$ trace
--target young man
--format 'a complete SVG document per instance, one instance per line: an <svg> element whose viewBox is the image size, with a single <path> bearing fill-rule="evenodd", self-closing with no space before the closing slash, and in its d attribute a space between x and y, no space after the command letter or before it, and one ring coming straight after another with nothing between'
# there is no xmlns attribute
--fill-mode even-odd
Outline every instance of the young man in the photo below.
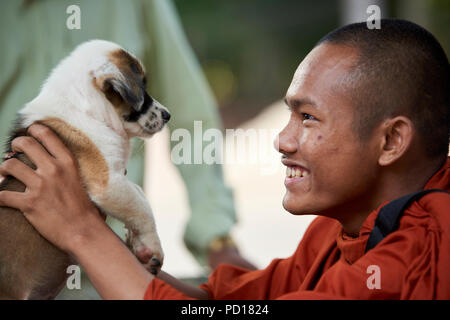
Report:
<svg viewBox="0 0 450 320"><path fill-rule="evenodd" d="M381 232L385 237L369 251L365 250L370 238L380 227L376 221L382 207L391 201L424 189L441 189L449 191L450 161L447 157L449 137L449 65L446 55L434 37L417 25L402 20L381 20L381 30L368 30L364 24L349 25L327 35L300 64L287 92L286 101L291 110L291 118L280 134L277 146L287 167L286 190L283 205L290 213L321 215L310 226L294 254L288 259L276 259L264 270L251 271L228 265L219 265L206 284L196 288L186 285L162 272L158 279L153 278L102 221L80 185L75 161L59 140L44 126L31 126L29 134L43 143L48 153L32 137L18 138L13 143L14 151L27 153L39 169L34 171L15 161L8 160L0 166L0 175L13 175L28 185L25 193L0 192L0 205L19 208L42 235L78 260L103 298L183 299L188 297L218 299L277 299L347 298L380 299L450 299L450 196L444 191L427 194L404 210L398 224L391 233ZM138 257L145 262L149 256L149 252L140 252Z"/></svg>

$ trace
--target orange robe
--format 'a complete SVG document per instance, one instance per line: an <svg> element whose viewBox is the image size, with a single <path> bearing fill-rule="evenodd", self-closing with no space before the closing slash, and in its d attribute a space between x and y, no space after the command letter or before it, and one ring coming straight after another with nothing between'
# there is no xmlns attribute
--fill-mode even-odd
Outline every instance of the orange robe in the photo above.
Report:
<svg viewBox="0 0 450 320"><path fill-rule="evenodd" d="M390 234L373 249L365 253L366 242L372 229L379 210L386 202L368 216L363 224L358 238L350 238L345 235L339 222L325 217L318 217L311 224L293 255L285 259L275 259L263 270L252 271L226 264L220 265L209 278L208 283L199 286L208 292L210 299L386 299L450 299L450 197L447 193L434 192L425 196L405 210L400 220L398 230ZM189 299L185 295L158 279L154 279L150 284L145 294L145 299ZM442 189L450 191L450 157L443 167L429 180L424 189ZM374 277L378 277L378 284Z"/></svg>

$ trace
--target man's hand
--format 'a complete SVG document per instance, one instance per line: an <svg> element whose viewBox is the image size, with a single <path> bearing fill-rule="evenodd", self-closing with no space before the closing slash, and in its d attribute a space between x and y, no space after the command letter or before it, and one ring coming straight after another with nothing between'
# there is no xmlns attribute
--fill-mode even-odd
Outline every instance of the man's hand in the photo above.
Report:
<svg viewBox="0 0 450 320"><path fill-rule="evenodd" d="M250 270L254 270L258 269L251 263L243 257L240 254L238 250L235 246L225 246L219 250L215 251L210 251L208 258L208 264L213 271L219 264L225 263L230 264Z"/></svg>
<svg viewBox="0 0 450 320"><path fill-rule="evenodd" d="M82 185L78 170L77 162L74 157L52 130L42 125L31 125L27 132L32 136L25 136L14 139L12 143L13 152L24 152L36 166L36 171L30 168L17 159L9 159L0 164L0 176L12 175L26 185L25 192L0 191L0 205L16 208L23 212L28 221L48 240L63 250L70 252L72 246L79 237L83 237L93 225L103 222L95 205L91 202Z"/></svg>

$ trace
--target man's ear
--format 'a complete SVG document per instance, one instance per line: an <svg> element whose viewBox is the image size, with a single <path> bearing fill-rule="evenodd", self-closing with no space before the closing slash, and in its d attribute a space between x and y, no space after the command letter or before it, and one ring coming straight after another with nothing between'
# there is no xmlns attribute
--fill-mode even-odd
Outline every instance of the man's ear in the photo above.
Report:
<svg viewBox="0 0 450 320"><path fill-rule="evenodd" d="M95 79L97 85L105 95L113 104L117 104L117 100L118 98L130 106L137 111L139 111L144 101L145 95L145 89L141 83L136 79L130 79L123 77L110 76L108 77L101 77Z"/></svg>
<svg viewBox="0 0 450 320"><path fill-rule="evenodd" d="M403 116L399 116L394 118L388 119L382 124L382 139L380 145L381 152L378 160L379 166L387 166L393 163L403 156L410 147L411 145L414 133L414 127L410 119Z"/></svg>

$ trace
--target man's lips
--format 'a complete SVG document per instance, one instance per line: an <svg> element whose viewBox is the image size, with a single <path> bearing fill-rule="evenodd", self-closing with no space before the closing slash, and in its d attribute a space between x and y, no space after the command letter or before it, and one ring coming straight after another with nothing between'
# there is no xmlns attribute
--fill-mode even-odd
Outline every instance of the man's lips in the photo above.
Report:
<svg viewBox="0 0 450 320"><path fill-rule="evenodd" d="M299 170L308 174L310 174L310 170L305 166L301 163L297 161L285 158L282 158L281 162L288 168Z"/></svg>
<svg viewBox="0 0 450 320"><path fill-rule="evenodd" d="M309 176L310 174L310 170L305 167L298 162L288 159L282 159L282 163L287 166L286 171L286 176L285 183L286 187L288 187L294 184L300 183L305 181Z"/></svg>

